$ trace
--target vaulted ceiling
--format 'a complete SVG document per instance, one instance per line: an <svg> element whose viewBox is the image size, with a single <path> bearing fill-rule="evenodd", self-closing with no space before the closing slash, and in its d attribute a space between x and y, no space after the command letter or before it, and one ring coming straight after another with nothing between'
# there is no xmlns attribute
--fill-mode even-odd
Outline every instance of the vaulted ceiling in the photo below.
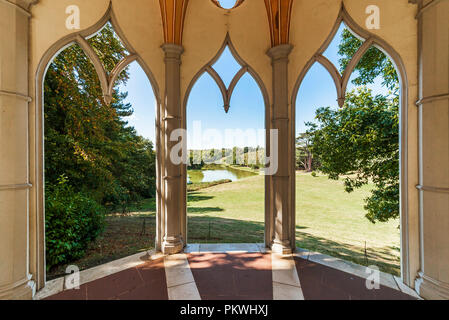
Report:
<svg viewBox="0 0 449 320"><path fill-rule="evenodd" d="M285 44L289 42L289 37L291 14L293 0L264 0L267 12L267 17L270 28L271 43L273 47L281 44ZM164 31L164 38L166 43L172 43L182 45L182 38L186 11L190 0L159 0ZM234 7L229 10L236 9L246 0L236 0ZM210 0L215 4L221 8L219 0Z"/></svg>
<svg viewBox="0 0 449 320"><path fill-rule="evenodd" d="M183 31L185 16L189 0L159 0L160 4L163 25L164 33L164 37L165 43L171 43L181 45L182 41Z"/></svg>

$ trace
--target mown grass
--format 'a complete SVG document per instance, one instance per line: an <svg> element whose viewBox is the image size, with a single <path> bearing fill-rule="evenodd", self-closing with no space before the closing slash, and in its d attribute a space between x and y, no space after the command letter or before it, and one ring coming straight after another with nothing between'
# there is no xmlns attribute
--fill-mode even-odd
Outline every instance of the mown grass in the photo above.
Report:
<svg viewBox="0 0 449 320"><path fill-rule="evenodd" d="M332 181L321 175L313 178L311 174L298 172L296 178L296 232L297 246L303 248L342 258L363 265L376 265L383 271L394 274L399 274L399 221L372 224L364 216L364 199L369 195L370 185L349 194L345 192L342 181ZM222 184L194 191L188 193L188 242L193 243L260 243L264 241L264 176L253 176L235 182ZM107 225L105 231L89 248L85 257L72 263L84 269L142 251L154 248L155 238L155 199L148 199L130 208L130 214L111 214L106 217ZM63 274L66 266L60 266L49 273L50 278Z"/></svg>
<svg viewBox="0 0 449 320"><path fill-rule="evenodd" d="M323 253L338 257L364 265L376 265L383 271L394 274L399 274L400 265L399 258L399 221L373 224L365 218L364 199L369 196L370 186L366 186L350 194L346 193L342 181L329 180L326 176L318 174L315 178L311 174L298 172L296 178L296 235L298 247ZM189 242L220 242L224 243L237 242L264 242L264 176L255 176L228 184L211 187L189 195L188 204L189 226Z"/></svg>

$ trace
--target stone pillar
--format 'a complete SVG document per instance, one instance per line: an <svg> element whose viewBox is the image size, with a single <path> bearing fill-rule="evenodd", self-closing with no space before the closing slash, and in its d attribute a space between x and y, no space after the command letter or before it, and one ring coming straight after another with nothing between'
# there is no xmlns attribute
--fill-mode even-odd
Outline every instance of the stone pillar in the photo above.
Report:
<svg viewBox="0 0 449 320"><path fill-rule="evenodd" d="M271 224L273 237L271 247L274 252L285 254L290 253L294 250L295 244L295 236L292 232L292 227L295 223L295 217L293 209L291 206L291 173L290 166L292 161L291 156L290 144L291 140L291 128L292 122L289 118L290 112L288 90L288 57L293 47L288 44L281 44L270 49L267 54L271 57L272 61L273 77L273 103L272 128L278 131L278 172L272 176L273 182L273 219Z"/></svg>
<svg viewBox="0 0 449 320"><path fill-rule="evenodd" d="M28 105L30 101L28 89L28 47L29 13L14 1L10 2L0 1L0 163L0 299L31 299L34 293L34 284L29 273L29 241L28 237L29 201L29 191L30 187L28 167L29 161L28 148Z"/></svg>
<svg viewBox="0 0 449 320"><path fill-rule="evenodd" d="M175 44L165 44L161 47L165 51L166 83L164 103L165 109L163 114L165 143L163 148L165 168L164 181L165 223L162 247L162 252L166 254L173 254L182 251L185 241L182 237L181 222L181 216L182 212L180 195L182 194L182 163L176 164L171 161L170 156L172 150L178 143L178 141L170 141L170 137L173 131L181 128L182 123L181 118L182 113L181 108L180 83L180 73L181 57L183 50L182 46Z"/></svg>
<svg viewBox="0 0 449 320"><path fill-rule="evenodd" d="M420 43L420 99L418 103L420 118L420 184L418 188L420 192L420 220L421 270L416 281L416 289L423 298L430 299L449 299L449 44L449 1L433 1L425 0L420 3L419 23Z"/></svg>

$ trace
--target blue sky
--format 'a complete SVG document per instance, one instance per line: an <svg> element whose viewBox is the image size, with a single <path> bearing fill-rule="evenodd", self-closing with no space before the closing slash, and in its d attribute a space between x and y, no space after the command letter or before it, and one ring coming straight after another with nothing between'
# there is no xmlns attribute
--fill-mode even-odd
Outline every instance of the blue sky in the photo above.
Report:
<svg viewBox="0 0 449 320"><path fill-rule="evenodd" d="M217 129L224 135L225 129L239 129L243 130L252 129L257 131L265 128L265 117L263 97L255 81L249 74L245 74L238 83L234 91L229 112L225 114L221 93L214 81L208 74L203 74L194 85L189 98L187 108L187 122L188 134L192 135L195 121L200 121L202 132L209 129ZM320 64L315 63L304 79L298 93L296 108L296 133L305 132L305 122L314 121L315 113L319 107L328 106L337 108L335 84L326 70ZM127 101L133 105L134 115L127 119L130 125L134 126L139 134L154 141L155 133L155 99L149 80L136 61L130 65L130 79L127 84L121 88L129 93ZM240 68L227 48L214 67L227 86ZM324 55L338 67L338 46L343 28L343 24L333 41ZM209 148L207 141L197 142L191 137L188 141L188 148ZM381 80L377 79L376 83L369 86L375 94L387 92L381 85ZM245 145L252 146L263 145L260 139L245 141ZM215 145L216 148L233 147L222 141L221 145ZM228 0L223 6L233 6L234 0ZM350 84L348 90L355 87Z"/></svg>
<svg viewBox="0 0 449 320"><path fill-rule="evenodd" d="M120 87L121 91L128 91L128 96L125 102L132 105L134 112L132 116L125 119L127 120L129 125L134 127L138 133L154 142L155 140L155 126L156 102L152 87L146 74L137 62L132 62L129 69L130 78L126 85Z"/></svg>
<svg viewBox="0 0 449 320"><path fill-rule="evenodd" d="M236 2L236 0L219 0L220 5L224 8L226 9L230 9L230 8L234 7L234 6Z"/></svg>

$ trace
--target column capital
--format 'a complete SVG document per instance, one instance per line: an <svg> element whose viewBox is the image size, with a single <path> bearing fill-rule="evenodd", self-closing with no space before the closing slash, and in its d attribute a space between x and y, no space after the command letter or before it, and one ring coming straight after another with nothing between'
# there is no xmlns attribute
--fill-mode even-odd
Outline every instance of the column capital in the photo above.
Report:
<svg viewBox="0 0 449 320"><path fill-rule="evenodd" d="M267 51L267 54L272 60L274 62L281 60L287 60L293 48L293 45L289 44L282 44L273 47Z"/></svg>
<svg viewBox="0 0 449 320"><path fill-rule="evenodd" d="M40 0L0 0L0 4L4 3L2 4L8 5L12 7L16 7L14 8L28 17L32 17L29 11L30 7L35 4Z"/></svg>
<svg viewBox="0 0 449 320"><path fill-rule="evenodd" d="M161 47L165 54L165 59L171 59L180 60L181 56L184 51L184 49L182 45L175 44L171 43L166 43L161 46Z"/></svg>
<svg viewBox="0 0 449 320"><path fill-rule="evenodd" d="M33 5L38 3L40 1L38 0L0 0L0 3L4 2L3 3L15 6L20 9L27 10Z"/></svg>
<svg viewBox="0 0 449 320"><path fill-rule="evenodd" d="M29 9L29 7L33 5L38 3L40 1L38 0L15 0L11 1L14 2L21 6L25 9Z"/></svg>
<svg viewBox="0 0 449 320"><path fill-rule="evenodd" d="M165 53L172 54L176 54L181 55L184 51L184 49L182 45L180 45L172 43L166 43L161 46L161 47Z"/></svg>

